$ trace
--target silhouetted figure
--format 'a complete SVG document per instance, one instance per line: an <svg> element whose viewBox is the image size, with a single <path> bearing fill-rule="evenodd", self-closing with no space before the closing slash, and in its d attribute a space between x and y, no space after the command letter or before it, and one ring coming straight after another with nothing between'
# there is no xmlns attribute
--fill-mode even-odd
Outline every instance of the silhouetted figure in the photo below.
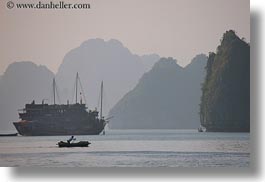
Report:
<svg viewBox="0 0 265 182"><path fill-rule="evenodd" d="M71 136L67 141L69 145L71 142L71 141L75 140L74 136Z"/></svg>

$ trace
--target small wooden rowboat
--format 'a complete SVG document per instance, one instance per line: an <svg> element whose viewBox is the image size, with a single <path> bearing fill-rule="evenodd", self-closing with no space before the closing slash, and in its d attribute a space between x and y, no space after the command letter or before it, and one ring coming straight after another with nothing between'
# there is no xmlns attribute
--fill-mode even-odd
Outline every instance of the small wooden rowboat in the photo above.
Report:
<svg viewBox="0 0 265 182"><path fill-rule="evenodd" d="M61 141L56 144L60 147L88 147L89 143L90 145L91 143L87 141L81 141L73 143L70 143Z"/></svg>

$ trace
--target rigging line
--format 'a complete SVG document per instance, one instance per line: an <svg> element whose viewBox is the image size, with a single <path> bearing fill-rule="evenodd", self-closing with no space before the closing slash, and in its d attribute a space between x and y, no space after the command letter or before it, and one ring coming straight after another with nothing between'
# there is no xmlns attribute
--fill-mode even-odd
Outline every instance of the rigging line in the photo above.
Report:
<svg viewBox="0 0 265 182"><path fill-rule="evenodd" d="M50 89L50 93L48 101L48 104L49 102L52 106L54 103L54 80L52 80L52 83Z"/></svg>
<svg viewBox="0 0 265 182"><path fill-rule="evenodd" d="M58 84L55 84L55 88L58 101L59 104L61 104L60 96L59 95L59 90L58 92L59 89L57 85Z"/></svg>
<svg viewBox="0 0 265 182"><path fill-rule="evenodd" d="M77 105L78 101L78 95L77 97L78 93L78 79L79 75L77 71L75 83L76 85L75 96L75 100L76 100L75 102Z"/></svg>
<svg viewBox="0 0 265 182"><path fill-rule="evenodd" d="M48 104L50 101L50 104L53 104L53 87L51 87L50 92L49 99L48 100Z"/></svg>
<svg viewBox="0 0 265 182"><path fill-rule="evenodd" d="M100 117L102 120L103 116L103 81L101 81L101 100L100 113Z"/></svg>
<svg viewBox="0 0 265 182"><path fill-rule="evenodd" d="M104 85L104 89L102 91L104 92L102 94L104 98L102 102L104 103L102 105L104 106L105 110L106 111L106 107L108 109L107 105L108 101L108 98L106 92L106 85ZM105 112L105 113L106 114L108 113ZM104 111L103 110L103 112L104 112Z"/></svg>
<svg viewBox="0 0 265 182"><path fill-rule="evenodd" d="M102 89L101 86L101 85L103 81L102 79L102 82L99 83L101 83L99 89L100 87L99 92L99 96L98 97L97 108L101 109L99 108L101 108L100 103L103 95L104 99L102 101L102 107L106 108L107 99L105 91L105 87L103 90L100 89ZM102 117L104 112L104 110L102 113ZM102 96L101 94L101 90L102 91Z"/></svg>
<svg viewBox="0 0 265 182"><path fill-rule="evenodd" d="M101 95L100 90L102 89L99 89L99 90L98 94L99 93L98 97L97 108L101 107L100 106L100 101ZM100 88L100 87L99 86L99 88Z"/></svg>
<svg viewBox="0 0 265 182"><path fill-rule="evenodd" d="M80 85L81 91L83 94L85 105L87 103L86 100L85 93L82 86L81 81L79 76L78 79Z"/></svg>
<svg viewBox="0 0 265 182"><path fill-rule="evenodd" d="M73 103L74 105L74 100L76 87L76 83L74 81L74 86L71 94L72 96L71 103Z"/></svg>

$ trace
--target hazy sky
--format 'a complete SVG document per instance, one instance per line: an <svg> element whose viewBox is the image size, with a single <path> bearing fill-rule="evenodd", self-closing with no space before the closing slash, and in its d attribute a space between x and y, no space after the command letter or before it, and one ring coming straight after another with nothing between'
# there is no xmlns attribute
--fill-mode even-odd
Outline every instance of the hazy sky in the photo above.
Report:
<svg viewBox="0 0 265 182"><path fill-rule="evenodd" d="M6 3L10 0L0 0L0 73L1 75L9 64L16 61L30 61L47 66L51 70L56 73L59 66L68 51L79 46L84 41L91 38L102 38L106 40L114 38L120 41L133 53L140 55L154 53L167 57L173 57L178 60L181 65L186 65L197 53L207 53L215 50L223 33L229 29L234 29L240 37L245 37L249 42L250 32L250 17L249 0L86 0L72 0L72 2L90 3L92 9L86 10L48 10L6 9ZM13 0L13 2L39 2L31 0ZM66 0L63 2L71 2L71 0ZM50 2L51 0L46 1L42 0L42 2Z"/></svg>

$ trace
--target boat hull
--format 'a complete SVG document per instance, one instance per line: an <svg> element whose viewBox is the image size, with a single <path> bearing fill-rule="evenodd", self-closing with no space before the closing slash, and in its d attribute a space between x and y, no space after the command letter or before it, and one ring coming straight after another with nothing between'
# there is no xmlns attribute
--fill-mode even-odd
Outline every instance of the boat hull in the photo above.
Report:
<svg viewBox="0 0 265 182"><path fill-rule="evenodd" d="M82 141L75 143L70 143L61 141L57 144L60 148L63 147L88 147L89 143L90 145L91 143L87 141Z"/></svg>
<svg viewBox="0 0 265 182"><path fill-rule="evenodd" d="M25 136L50 136L71 135L96 135L100 134L103 130L105 125L100 123L96 125L92 126L88 124L74 124L76 122L73 122L73 124L69 124L64 125L59 123L56 124L47 122L41 122L35 121L33 122L15 122L13 123L16 129L20 135Z"/></svg>
<svg viewBox="0 0 265 182"><path fill-rule="evenodd" d="M0 137L7 137L14 136L18 136L18 133L13 133L11 134L0 134Z"/></svg>

